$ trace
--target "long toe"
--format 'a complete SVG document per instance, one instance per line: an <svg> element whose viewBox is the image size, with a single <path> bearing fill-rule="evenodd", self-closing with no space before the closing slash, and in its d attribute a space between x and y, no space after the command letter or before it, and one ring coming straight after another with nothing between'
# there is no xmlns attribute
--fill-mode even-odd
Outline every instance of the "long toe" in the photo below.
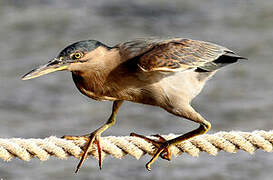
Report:
<svg viewBox="0 0 273 180"><path fill-rule="evenodd" d="M102 150L100 144L100 140L96 138L94 142L97 146L99 161L99 167L101 171L102 168Z"/></svg>
<svg viewBox="0 0 273 180"><path fill-rule="evenodd" d="M158 148L162 145L163 141L163 140L159 138L159 140L152 139L142 135L134 133L131 133L130 136L138 137L139 138L143 139L148 142L152 144L157 148ZM157 137L160 135L151 135Z"/></svg>
<svg viewBox="0 0 273 180"><path fill-rule="evenodd" d="M154 145L157 149L157 150L153 156L153 157L146 165L146 169L150 171L151 169L151 164L155 162L156 159L160 156L162 159L171 160L171 153L169 149L169 144L167 140L163 137L157 134L158 135L153 135L153 136L158 138L158 140L156 140L134 133L132 133L129 135L141 138L150 143Z"/></svg>
<svg viewBox="0 0 273 180"><path fill-rule="evenodd" d="M83 140L87 142L89 140L89 136L91 135L76 136L69 135L65 135L60 138L62 138L68 140L76 141L77 140Z"/></svg>
<svg viewBox="0 0 273 180"><path fill-rule="evenodd" d="M171 155L169 149L168 150L169 146L167 143L163 143L158 149L155 154L154 154L152 158L146 165L146 169L149 171L151 171L151 166L156 160L159 156L164 159L170 160Z"/></svg>
<svg viewBox="0 0 273 180"><path fill-rule="evenodd" d="M99 167L101 170L102 166L102 152L100 144L100 134L96 132L94 132L88 135L78 136L74 136L66 135L61 138L63 138L67 140L82 140L86 141L86 142L83 148L83 151L80 156L81 156L80 161L77 166L76 169L75 173L79 172L80 169L82 165L86 159L88 155L89 150L93 143L95 143L97 146L99 161Z"/></svg>
<svg viewBox="0 0 273 180"><path fill-rule="evenodd" d="M75 173L77 173L80 169L83 163L87 157L88 155L89 150L92 144L95 143L97 146L99 161L99 167L101 170L102 166L102 156L101 154L102 152L100 144L100 134L95 131L96 132L91 133L89 136L89 138L86 144L83 149L83 154L78 165L77 166Z"/></svg>

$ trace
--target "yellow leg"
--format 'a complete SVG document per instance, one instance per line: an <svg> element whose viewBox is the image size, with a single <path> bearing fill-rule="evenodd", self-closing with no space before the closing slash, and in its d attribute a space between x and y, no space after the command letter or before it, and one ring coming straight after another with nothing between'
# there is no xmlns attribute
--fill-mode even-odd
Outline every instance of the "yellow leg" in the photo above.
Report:
<svg viewBox="0 0 273 180"><path fill-rule="evenodd" d="M151 166L159 156L164 159L170 160L171 158L171 154L169 148L170 146L175 145L191 138L200 135L205 134L211 128L211 124L207 121L190 107L187 112L188 113L182 112L186 114L178 114L177 111L173 114L181 116L198 123L201 125L196 129L171 140L163 140L165 139L158 135L156 136L160 139L157 141L148 138L134 133L131 133L132 136L136 136L142 138L147 141L153 144L157 149L156 153L154 155L150 161L146 164L146 168L149 172L151 170Z"/></svg>
<svg viewBox="0 0 273 180"><path fill-rule="evenodd" d="M151 169L151 164L153 164L160 154L163 153L164 150L169 148L171 145L175 145L191 138L200 135L205 134L210 128L210 124L208 121L206 126L202 124L196 129L183 135L173 139L163 142L161 146L157 151L153 157L146 165L146 169L150 171ZM171 151L167 151L167 156L172 156L169 154L170 152Z"/></svg>
<svg viewBox="0 0 273 180"><path fill-rule="evenodd" d="M114 101L112 111L112 113L107 122L102 126L93 132L88 135L80 136L64 136L62 137L69 140L82 139L83 139L87 141L87 142L83 150L83 154L82 155L79 163L77 166L75 173L77 173L80 169L83 163L87 157L89 150L90 147L94 142L97 146L99 158L99 164L100 170L102 167L102 162L101 153L100 140L101 134L110 127L114 125L116 121L116 116L119 109L123 102L124 101L118 100L118 101Z"/></svg>

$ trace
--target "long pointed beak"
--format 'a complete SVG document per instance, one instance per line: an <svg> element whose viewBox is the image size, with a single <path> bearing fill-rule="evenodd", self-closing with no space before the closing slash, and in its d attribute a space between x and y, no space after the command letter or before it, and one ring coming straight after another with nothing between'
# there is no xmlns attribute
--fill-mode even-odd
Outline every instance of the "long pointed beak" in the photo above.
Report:
<svg viewBox="0 0 273 180"><path fill-rule="evenodd" d="M68 66L68 64L63 62L58 59L54 59L48 62L48 63L37 68L32 70L26 74L22 77L22 80L27 80L31 79L47 74L57 71L67 70Z"/></svg>

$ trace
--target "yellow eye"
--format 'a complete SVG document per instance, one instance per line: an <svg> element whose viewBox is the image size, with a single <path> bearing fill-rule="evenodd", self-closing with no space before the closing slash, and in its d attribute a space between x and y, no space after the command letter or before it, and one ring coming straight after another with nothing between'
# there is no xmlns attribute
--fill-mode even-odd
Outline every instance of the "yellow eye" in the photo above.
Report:
<svg viewBox="0 0 273 180"><path fill-rule="evenodd" d="M76 52L72 54L71 57L73 60L82 58L83 56L82 52Z"/></svg>

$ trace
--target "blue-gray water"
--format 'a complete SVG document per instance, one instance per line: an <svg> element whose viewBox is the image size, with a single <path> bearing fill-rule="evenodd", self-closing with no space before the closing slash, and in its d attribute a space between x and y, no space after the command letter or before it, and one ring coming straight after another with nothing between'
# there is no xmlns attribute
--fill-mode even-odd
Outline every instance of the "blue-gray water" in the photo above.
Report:
<svg viewBox="0 0 273 180"><path fill-rule="evenodd" d="M70 72L59 72L29 81L21 81L19 77L38 65L46 62L53 57L65 46L75 41L86 39L96 39L111 45L137 37L158 36L166 36L185 37L213 42L223 45L250 59L227 67L218 72L194 101L194 105L198 111L212 123L212 132L235 130L252 131L258 129L268 130L273 129L273 79L272 63L273 49L273 1L265 0L200 0L196 1L176 0L172 1L154 0L144 0L136 1L116 0L112 1L104 0L91 1L83 0L61 0L57 1L49 0L0 0L0 137L46 137L52 135L61 136L65 134L87 134L106 121L111 109L111 102L97 102L81 95L73 84ZM159 160L153 165L151 173L145 170L144 165L151 157L145 156L138 161L128 157L122 160L107 158L101 172L95 159L88 159L77 176L73 172L79 160L72 158L62 161L54 158L42 163L36 159L29 162L14 160L8 163L0 161L0 179L8 180L17 179L100 179L177 179L200 180L241 180L245 179L254 180L271 180L273 176L273 154L257 151L253 156L242 151L236 154L220 153L215 157L202 153L198 159L184 154L170 162ZM120 111L117 124L103 135L128 135L131 131L149 135L157 133L165 134L186 132L196 127L193 123L180 119L165 112L159 108L130 103L123 104Z"/></svg>

